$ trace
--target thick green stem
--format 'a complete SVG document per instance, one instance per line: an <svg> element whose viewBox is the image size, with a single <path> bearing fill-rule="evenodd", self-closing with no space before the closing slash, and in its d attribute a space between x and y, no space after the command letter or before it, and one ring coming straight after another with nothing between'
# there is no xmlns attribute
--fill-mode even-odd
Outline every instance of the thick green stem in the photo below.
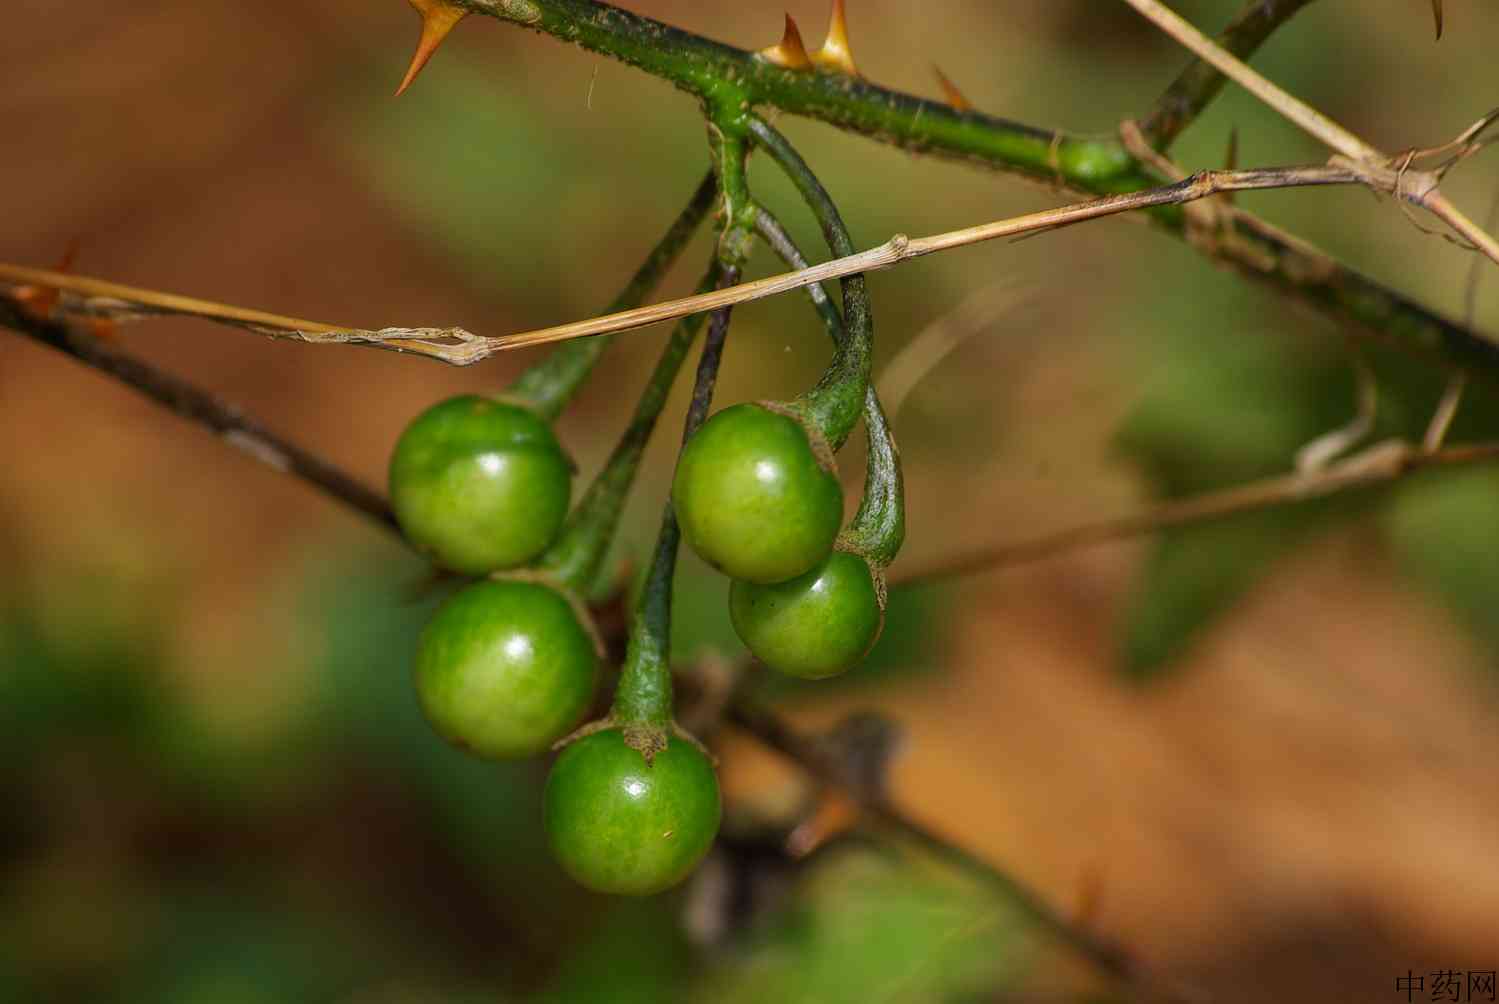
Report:
<svg viewBox="0 0 1499 1004"><path fill-rule="evenodd" d="M867 384L863 412L868 442L864 493L859 510L841 538L843 546L856 551L883 569L893 561L905 541L905 517L903 475L898 448L872 380ZM757 231L791 269L807 268L807 260L790 236L772 214L762 207L757 217ZM804 288L822 319L836 346L848 337L843 317L821 284L814 284Z"/></svg>
<svg viewBox="0 0 1499 1004"><path fill-rule="evenodd" d="M800 400L834 450L841 447L862 413L872 365L873 343L873 319L865 277L858 273L841 279L846 337L835 341L835 355L820 382ZM856 252L851 237L833 199L806 162L784 136L759 117L749 117L748 131L790 178L814 214L835 257L844 257Z"/></svg>
<svg viewBox="0 0 1499 1004"><path fill-rule="evenodd" d="M782 69L737 48L724 45L593 0L457 0L467 10L511 21L625 62L670 81L711 103L738 100L820 120L904 149L959 159L1053 183L1074 191L1107 194L1139 190L1159 183L1117 140L1074 137L911 96L838 74ZM1459 367L1499 375L1499 344L1422 306L1296 240L1285 237L1250 215L1239 213L1230 240L1194 243L1202 252L1287 295L1309 302L1337 321L1350 322L1405 349L1438 356ZM1179 207L1152 211L1151 220L1178 237L1189 236Z"/></svg>
<svg viewBox="0 0 1499 1004"><path fill-rule="evenodd" d="M529 27L640 68L712 103L742 96L749 106L766 105L820 120L910 149L1007 166L1043 178L1076 176L1105 187L1144 179L1133 159L1113 140L1079 139L972 112L958 112L944 104L896 92L842 74L784 69L747 52L593 0L458 0L459 6Z"/></svg>
<svg viewBox="0 0 1499 1004"><path fill-rule="evenodd" d="M625 661L610 716L616 724L661 730L672 724L673 694L670 660L671 611L674 577L681 535L672 504L668 501L652 565L648 574L631 625ZM698 368L692 401L684 426L684 444L707 418L725 343L732 307L714 311ZM721 266L720 286L736 282L739 274L736 266Z"/></svg>
<svg viewBox="0 0 1499 1004"><path fill-rule="evenodd" d="M636 477L645 450L690 347L707 315L697 314L683 319L672 333L639 400L634 413L605 466L573 513L559 538L539 562L540 566L580 595L590 595L616 531L625 502ZM715 265L699 285L699 293L716 288L719 272Z"/></svg>
<svg viewBox="0 0 1499 1004"><path fill-rule="evenodd" d="M1158 100L1151 113L1141 124L1143 133L1157 150L1165 150L1218 95L1226 82L1226 77L1214 67L1200 59L1193 62L1167 89ZM1247 59L1280 27L1313 0L1252 0L1215 40L1220 46L1240 59Z"/></svg>
<svg viewBox="0 0 1499 1004"><path fill-rule="evenodd" d="M511 387L507 395L522 400L549 421L554 421L586 381L599 359L613 340L613 335L568 341L521 375ZM605 311L611 313L639 306L652 294L678 257L714 204L717 191L715 174L709 171L684 209L642 264L628 284Z"/></svg>

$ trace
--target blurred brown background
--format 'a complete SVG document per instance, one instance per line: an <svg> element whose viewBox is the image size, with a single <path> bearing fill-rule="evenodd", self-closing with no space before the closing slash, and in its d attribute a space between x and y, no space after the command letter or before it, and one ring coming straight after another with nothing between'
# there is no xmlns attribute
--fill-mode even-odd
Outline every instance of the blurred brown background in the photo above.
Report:
<svg viewBox="0 0 1499 1004"><path fill-rule="evenodd" d="M1120 635L1149 580L1150 542L1109 546L975 579L941 592L900 657L921 672L793 702L800 721L829 724L851 709L882 708L909 730L895 776L898 801L939 830L1032 883L1052 901L1215 1001L1394 1000L1397 974L1499 967L1499 718L1493 645L1468 615L1494 605L1480 567L1457 602L1421 568L1495 551L1493 508L1443 509L1429 480L1342 514L1265 564L1149 687L1120 681ZM78 5L12 0L0 46L2 260L47 267L76 239L80 273L351 325L458 324L492 335L581 317L602 307L691 189L706 163L696 111L688 98L618 65L479 17L466 22L402 101L389 99L416 33L416 17L400 0ZM911 562L1137 508L1163 488L1140 453L1216 463L1302 398L1330 425L1351 406L1350 355L1336 328L1215 270L1179 243L1127 222L1109 222L1021 243L964 250L876 276L882 359L981 289L1009 306L919 383L897 422L907 462ZM303 583L357 554L409 588L421 578L380 530L53 352L0 333L0 591L54 633L160 629L160 672L200 716L232 736L274 735L306 690L326 639L305 619ZM1123 5L1084 0L912 3L856 0L849 13L859 65L882 84L934 95L934 60L987 112L1099 134L1143 111L1186 61ZM1375 5L1322 0L1273 40L1255 65L1382 148L1441 143L1495 104L1499 13L1486 4L1449 0L1447 37L1434 44L1425 0ZM458 390L499 387L534 355L457 370L368 350L283 344L190 322L156 321L122 330L122 345L218 391L378 486L390 444L417 409ZM1005 177L909 156L806 122L783 123L838 196L861 244L964 226L1054 203L1050 194ZM1261 193L1243 202L1437 309L1460 316L1469 258L1363 191ZM824 361L813 317L790 299L739 311L720 401L796 392ZM1245 166L1318 160L1317 148L1231 89L1176 150L1186 167L1217 166L1234 125ZM560 429L588 472L606 453L663 334L626 335ZM45 863L75 860L47 843L4 860L7 921L60 973L71 967ZM781 8L641 0L633 9L748 48L774 40ZM674 435L663 435L631 510L629 552L645 547L665 488ZM729 791L750 797L779 776L768 758L734 739L723 751ZM1498 176L1483 157L1452 176L1452 197L1481 217ZM1221 381L1254 384L1260 396L1226 418L1179 389ZM716 600L692 607L683 644L733 647ZM56 830L104 855L119 823L69 831L77 810ZM763 170L755 179L813 245L786 186ZM1215 30L1240 4L1203 0L1177 8ZM1480 294L1478 324L1499 330L1499 281ZM822 4L790 3L809 40L821 36ZM1145 422L1153 439L1120 451L1119 431ZM85 894L70 909L98 921L111 907ZM685 291L699 267L690 253L668 292ZM1479 499L1499 498L1483 473L1467 476Z"/></svg>

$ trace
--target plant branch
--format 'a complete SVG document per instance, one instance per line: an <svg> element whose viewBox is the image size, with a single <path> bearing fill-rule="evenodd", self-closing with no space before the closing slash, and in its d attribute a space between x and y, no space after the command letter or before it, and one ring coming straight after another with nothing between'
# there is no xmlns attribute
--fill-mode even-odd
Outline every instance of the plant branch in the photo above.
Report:
<svg viewBox="0 0 1499 1004"><path fill-rule="evenodd" d="M1226 76L1209 62L1199 58L1179 75L1157 101L1149 115L1142 121L1141 128L1155 150L1165 151L1219 94L1227 80ZM1241 59L1247 59L1279 28L1313 0L1251 0L1216 39L1218 47Z"/></svg>
<svg viewBox="0 0 1499 1004"><path fill-rule="evenodd" d="M1241 514L1295 504L1353 490L1392 483L1418 471L1499 461L1499 443L1468 444L1429 451L1396 440L1380 443L1363 452L1316 471L1286 475L1159 505L1140 514L1083 524L1029 540L973 551L902 570L891 579L892 586L922 585L1042 560L1079 549L1195 524L1206 523Z"/></svg>
<svg viewBox="0 0 1499 1004"><path fill-rule="evenodd" d="M1113 194L1149 188L1157 181L1117 140L1076 137L897 92L845 74L783 68L753 54L593 0L456 0L461 8L517 23L621 61L668 80L709 103L768 106L821 121L903 149L966 161L1079 192ZM1230 239L1193 243L1202 253L1317 309L1335 320L1382 335L1408 350L1440 349L1456 366L1494 366L1488 341L1245 212L1234 212ZM1153 222L1180 237L1195 238L1181 213L1166 207L1152 214Z"/></svg>
<svg viewBox="0 0 1499 1004"><path fill-rule="evenodd" d="M1273 83L1210 39L1158 0L1124 0L1185 47L1232 79L1282 116L1347 159L1371 168L1401 166L1397 177L1401 182L1417 153L1413 151L1403 158L1390 158L1322 113ZM1499 265L1499 241L1486 232L1453 205L1437 189L1438 175L1432 175L1408 188L1397 183L1397 195L1406 201L1425 208L1444 222L1463 240Z"/></svg>
<svg viewBox="0 0 1499 1004"><path fill-rule="evenodd" d="M73 324L34 316L22 304L0 295L0 325L69 356L125 384L186 419L208 427L228 443L264 465L306 481L400 536L396 521L386 501L379 494L330 463L279 436L240 409L111 345Z"/></svg>
<svg viewBox="0 0 1499 1004"><path fill-rule="evenodd" d="M917 257L1002 238L1043 231L1136 210L1178 206L1230 191L1359 184L1411 200L1433 178L1432 173L1343 162L1323 166L1277 167L1238 171L1204 171L1167 185L1097 199L922 238L898 235L882 246L800 270L749 282L721 290L537 330L502 336L480 336L459 328L348 328L235 307L58 272L0 263L0 280L63 291L61 310L125 321L153 314L185 315L249 329L275 337L318 343L364 344L422 355L455 365L471 365L497 352L644 327L692 314L772 296L836 278L888 268ZM1229 228L1215 243L1238 246L1246 228L1255 229L1259 240L1277 243L1287 254L1255 262L1255 275L1304 287L1303 293L1408 349L1434 353L1456 366L1499 374L1499 345L1339 267L1291 238L1237 210L1231 210Z"/></svg>

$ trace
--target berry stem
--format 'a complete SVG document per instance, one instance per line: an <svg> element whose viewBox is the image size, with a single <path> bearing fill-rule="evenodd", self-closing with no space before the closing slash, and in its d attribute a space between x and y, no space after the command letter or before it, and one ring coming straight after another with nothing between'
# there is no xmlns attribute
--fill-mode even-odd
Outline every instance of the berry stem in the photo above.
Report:
<svg viewBox="0 0 1499 1004"><path fill-rule="evenodd" d="M540 560L539 566L581 596L591 594L619 523L622 511L639 469L640 462L690 348L708 314L696 314L683 319L673 331L639 399L634 414L605 465L567 521L560 537ZM711 291L718 284L719 269L715 263L698 287L699 292Z"/></svg>
<svg viewBox="0 0 1499 1004"><path fill-rule="evenodd" d="M872 365L873 339L873 319L864 275L858 274L841 279L845 338L837 342L834 357L816 386L797 401L834 450L841 448L862 413ZM784 136L758 116L748 116L746 124L751 135L790 178L817 219L836 258L855 252L852 241L833 199L806 162Z"/></svg>
<svg viewBox="0 0 1499 1004"><path fill-rule="evenodd" d="M632 621L624 666L609 717L622 726L640 725L663 730L671 725L673 710L673 693L670 660L670 635L673 582L681 534L671 502L666 505L654 558ZM707 417L726 340L732 308L724 308L713 313L696 376L692 401L685 424L683 442L690 438ZM739 267L719 265L720 286L737 282Z"/></svg>
<svg viewBox="0 0 1499 1004"><path fill-rule="evenodd" d="M568 341L523 373L509 389L508 396L519 399L548 421L555 421L586 381L614 335ZM710 171L705 176L688 203L627 284L606 310L612 312L638 307L652 294L693 236L715 202L718 186L714 172Z"/></svg>
<svg viewBox="0 0 1499 1004"><path fill-rule="evenodd" d="M673 718L673 696L670 652L672 592L681 534L672 501L667 501L653 561L632 619L624 664L609 718L624 728L626 741L650 758L664 746ZM736 283L749 253L757 209L749 193L746 170L748 150L742 117L730 104L711 111L708 124L714 169L723 202L714 268L719 289ZM708 418L728 331L732 306L713 311L698 366L682 439L684 445Z"/></svg>
<svg viewBox="0 0 1499 1004"><path fill-rule="evenodd" d="M872 380L866 387L863 412L868 441L865 488L860 507L853 520L841 536L842 545L857 552L883 570L893 561L905 540L905 519L903 477L899 451ZM756 232L789 267L799 269L807 267L807 260L785 229L769 211L759 207L756 220ZM847 339L843 316L820 283L806 287L809 298L822 318L835 345Z"/></svg>

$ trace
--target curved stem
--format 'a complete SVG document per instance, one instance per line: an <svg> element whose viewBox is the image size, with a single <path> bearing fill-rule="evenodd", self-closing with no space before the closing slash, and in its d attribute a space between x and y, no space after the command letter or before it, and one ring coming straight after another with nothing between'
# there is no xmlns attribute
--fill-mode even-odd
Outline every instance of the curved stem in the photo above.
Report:
<svg viewBox="0 0 1499 1004"><path fill-rule="evenodd" d="M612 335L567 342L522 374L510 387L508 396L520 399L548 421L554 421L585 382L603 353L613 341ZM607 310L614 312L639 306L651 295L693 236L715 202L717 187L714 171L709 170L686 206Z"/></svg>
<svg viewBox="0 0 1499 1004"><path fill-rule="evenodd" d="M864 274L855 274L842 278L844 326L848 336L836 345L835 354L819 383L800 399L833 449L839 449L862 413L872 365L873 343L873 319ZM784 136L758 116L748 118L748 131L790 178L814 214L835 257L844 257L855 253L853 242L833 199L806 162Z"/></svg>
<svg viewBox="0 0 1499 1004"><path fill-rule="evenodd" d="M539 567L552 573L560 581L580 595L590 595L617 528L621 513L640 466L641 459L685 358L707 315L699 314L684 318L673 331L638 402L634 414L602 470L572 514L560 537L540 560ZM719 270L715 264L697 287L699 291L712 290L719 282Z"/></svg>
<svg viewBox="0 0 1499 1004"><path fill-rule="evenodd" d="M866 386L863 413L868 441L864 492L859 510L841 538L842 542L882 568L891 564L904 543L905 523L903 476L898 448L874 384L871 380ZM756 221L757 232L789 267L798 270L808 267L807 260L785 229L769 211L760 206ZM821 316L835 345L846 339L843 317L819 282L805 287L813 306Z"/></svg>

